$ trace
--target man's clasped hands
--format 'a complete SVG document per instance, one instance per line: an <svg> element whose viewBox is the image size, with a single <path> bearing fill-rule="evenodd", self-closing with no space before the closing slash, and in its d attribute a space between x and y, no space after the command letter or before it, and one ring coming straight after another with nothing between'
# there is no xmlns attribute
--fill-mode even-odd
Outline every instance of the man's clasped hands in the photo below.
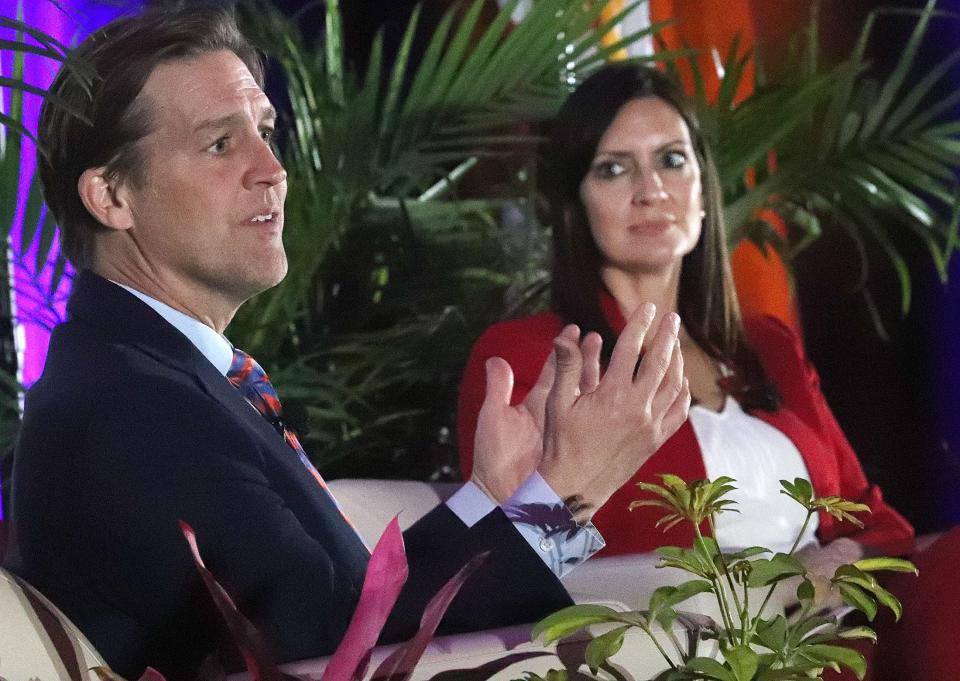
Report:
<svg viewBox="0 0 960 681"><path fill-rule="evenodd" d="M579 522L586 522L686 420L690 403L690 390L684 374L678 335L681 321L675 312L659 316L653 303L645 303L632 314L614 346L605 370L601 370L601 337L593 332L581 336L578 326L568 324L554 340L554 348L535 385L521 403L511 407L514 374L506 361L495 356L486 362L486 397L478 417L474 466L471 480L498 504L504 502L536 470L561 499L565 500Z"/></svg>

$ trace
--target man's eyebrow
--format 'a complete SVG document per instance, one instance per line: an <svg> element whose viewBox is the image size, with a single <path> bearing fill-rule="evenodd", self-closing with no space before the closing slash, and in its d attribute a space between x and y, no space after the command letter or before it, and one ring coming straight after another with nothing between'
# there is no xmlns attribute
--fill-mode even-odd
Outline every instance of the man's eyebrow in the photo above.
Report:
<svg viewBox="0 0 960 681"><path fill-rule="evenodd" d="M216 118L203 121L194 127L194 133L210 130L221 129L240 125L246 120L246 116L242 112L237 112ZM259 118L259 122L270 121L276 120L277 114L274 107L271 105L264 108L260 113Z"/></svg>

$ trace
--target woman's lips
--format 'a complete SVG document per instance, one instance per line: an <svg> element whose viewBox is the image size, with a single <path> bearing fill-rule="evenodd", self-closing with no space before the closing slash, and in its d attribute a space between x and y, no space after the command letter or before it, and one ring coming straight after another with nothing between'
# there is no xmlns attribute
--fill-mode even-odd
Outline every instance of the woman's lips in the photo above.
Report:
<svg viewBox="0 0 960 681"><path fill-rule="evenodd" d="M628 231L633 234L644 235L653 235L662 233L668 230L674 223L668 219L656 219L654 220L648 220L632 224L628 227Z"/></svg>

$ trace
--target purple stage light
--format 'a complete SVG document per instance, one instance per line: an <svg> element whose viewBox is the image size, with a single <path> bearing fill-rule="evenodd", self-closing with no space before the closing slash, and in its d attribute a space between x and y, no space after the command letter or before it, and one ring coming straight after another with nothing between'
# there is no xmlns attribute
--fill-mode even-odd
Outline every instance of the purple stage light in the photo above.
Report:
<svg viewBox="0 0 960 681"><path fill-rule="evenodd" d="M25 252L20 241L21 227L29 185L35 166L35 147L29 139L23 139L18 207L11 234L10 250L13 269L11 279L14 291L15 330L18 352L18 379L27 387L42 373L51 329L65 317L65 305L72 273L69 269L55 292L49 293L53 267L59 248L57 242L53 244L49 261L38 269L35 265L38 243ZM125 2L88 0L59 0L64 12L48 0L0 0L0 15L16 19L20 10L24 21L67 45L74 45L91 31L118 16L142 6L142 0L130 0ZM42 88L48 87L56 72L58 63L28 53L24 59L24 75L27 82ZM35 133L40 107L40 98L27 93L24 97L24 125L29 130ZM0 50L0 74L9 75L13 65L13 53ZM3 99L0 108L9 112L10 91L0 87ZM12 31L0 31L0 38L14 38Z"/></svg>

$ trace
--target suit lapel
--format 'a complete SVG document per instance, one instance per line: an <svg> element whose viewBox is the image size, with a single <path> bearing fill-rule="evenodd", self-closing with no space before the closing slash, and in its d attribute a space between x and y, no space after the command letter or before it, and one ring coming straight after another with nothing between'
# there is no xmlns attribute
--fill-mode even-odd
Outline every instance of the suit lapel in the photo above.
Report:
<svg viewBox="0 0 960 681"><path fill-rule="evenodd" d="M365 564L367 552L353 531L344 521L334 501L317 483L297 455L284 441L274 428L203 355L190 340L147 305L122 288L91 272L85 271L77 274L67 309L70 322L95 328L108 342L131 345L167 367L190 376L200 390L228 409L251 437L256 438L277 464L287 471L286 478L298 481L299 494L311 501L325 528L323 532L339 544L341 553Z"/></svg>

